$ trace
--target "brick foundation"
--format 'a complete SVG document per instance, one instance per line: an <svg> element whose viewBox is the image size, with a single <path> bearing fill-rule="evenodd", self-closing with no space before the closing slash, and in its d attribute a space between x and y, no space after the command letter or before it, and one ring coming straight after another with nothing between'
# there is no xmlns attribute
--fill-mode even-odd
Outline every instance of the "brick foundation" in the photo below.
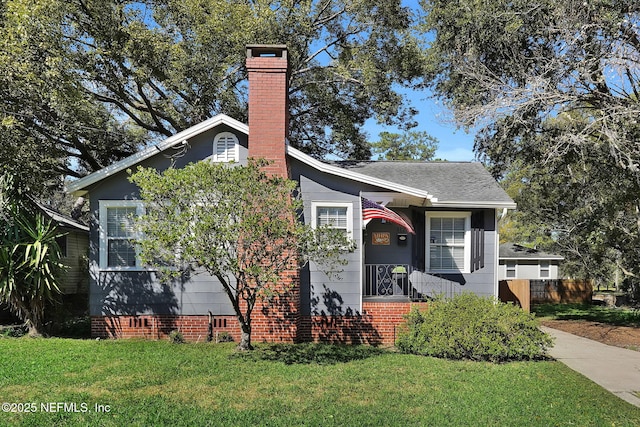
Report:
<svg viewBox="0 0 640 427"><path fill-rule="evenodd" d="M415 305L426 308L427 303L391 302L364 302L362 314L346 316L298 316L294 313L288 316L268 316L268 311L256 308L252 324L252 342L305 342L309 341L348 344L393 345L398 334L398 325L404 321L403 317ZM179 330L188 342L202 342L206 340L208 331L208 316L160 315L142 315L140 316L93 316L91 320L92 336L106 338L131 338L166 339L171 331ZM226 332L238 343L240 339L240 328L235 316L214 316L214 337L221 332Z"/></svg>

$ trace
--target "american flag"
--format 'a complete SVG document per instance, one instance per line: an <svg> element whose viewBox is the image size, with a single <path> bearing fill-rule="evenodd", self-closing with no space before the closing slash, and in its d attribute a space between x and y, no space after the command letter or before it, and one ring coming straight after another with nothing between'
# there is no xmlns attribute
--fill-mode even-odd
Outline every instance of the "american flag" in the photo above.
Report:
<svg viewBox="0 0 640 427"><path fill-rule="evenodd" d="M364 222L373 219L383 219L401 226L412 234L416 234L412 226L398 214L385 207L365 198L362 198L362 213Z"/></svg>

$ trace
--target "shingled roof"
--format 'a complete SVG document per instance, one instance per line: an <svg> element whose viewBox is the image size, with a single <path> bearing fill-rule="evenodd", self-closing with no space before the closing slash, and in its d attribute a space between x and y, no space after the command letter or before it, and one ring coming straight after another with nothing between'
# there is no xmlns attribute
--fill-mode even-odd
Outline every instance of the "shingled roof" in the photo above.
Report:
<svg viewBox="0 0 640 427"><path fill-rule="evenodd" d="M435 197L440 202L467 203L484 202L510 204L514 203L480 162L428 162L406 161L343 161L333 163L342 168L365 175L427 191Z"/></svg>
<svg viewBox="0 0 640 427"><path fill-rule="evenodd" d="M505 260L516 260L520 259L539 260L539 259L546 260L563 260L564 257L555 254L551 254L535 249L526 247L512 243L504 243L499 246L499 258Z"/></svg>

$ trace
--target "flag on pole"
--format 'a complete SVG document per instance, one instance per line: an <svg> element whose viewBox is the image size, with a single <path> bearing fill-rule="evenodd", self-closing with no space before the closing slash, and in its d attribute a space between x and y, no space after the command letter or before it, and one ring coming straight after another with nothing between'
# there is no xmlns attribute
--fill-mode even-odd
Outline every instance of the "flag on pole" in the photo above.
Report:
<svg viewBox="0 0 640 427"><path fill-rule="evenodd" d="M406 220L396 213L385 207L363 197L361 200L363 220L368 221L374 219L383 219L401 226L412 234L416 234L408 219Z"/></svg>

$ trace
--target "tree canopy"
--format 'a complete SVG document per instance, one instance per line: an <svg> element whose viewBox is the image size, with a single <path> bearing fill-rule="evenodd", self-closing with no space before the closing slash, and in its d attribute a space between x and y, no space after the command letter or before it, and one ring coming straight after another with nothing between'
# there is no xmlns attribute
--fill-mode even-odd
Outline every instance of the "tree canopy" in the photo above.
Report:
<svg viewBox="0 0 640 427"><path fill-rule="evenodd" d="M387 132L381 132L379 136L379 141L371 143L373 153L378 155L382 160L415 160L428 161L433 159L438 146L438 140L424 131L418 131L412 130L403 134Z"/></svg>
<svg viewBox="0 0 640 427"><path fill-rule="evenodd" d="M640 275L640 206L637 195L640 188L640 127L638 121L640 110L640 3L631 0L594 2L543 0L534 2L498 0L494 2L423 0L421 4L425 12L424 30L433 34L433 41L428 50L427 79L431 88L452 110L459 126L480 128L474 147L498 177L517 164L525 165L523 196L538 201L528 208L524 202L519 209L528 209L551 229L558 230L558 239L573 248L580 245L593 255L611 251L628 275ZM584 267L597 269L599 265L590 258ZM576 260L573 250L564 253Z"/></svg>
<svg viewBox="0 0 640 427"><path fill-rule="evenodd" d="M9 168L41 180L62 174L77 177L101 168L136 151L140 146L171 135L221 112L245 122L247 113L245 45L259 43L287 44L290 58L291 144L319 158L331 152L346 158L368 158L370 152L361 125L369 118L407 128L412 127L415 110L396 89L420 83L423 59L419 40L411 30L413 14L397 0L381 2L369 0L260 0L244 2L225 0L147 0L7 0L0 3L0 130L0 160Z"/></svg>

